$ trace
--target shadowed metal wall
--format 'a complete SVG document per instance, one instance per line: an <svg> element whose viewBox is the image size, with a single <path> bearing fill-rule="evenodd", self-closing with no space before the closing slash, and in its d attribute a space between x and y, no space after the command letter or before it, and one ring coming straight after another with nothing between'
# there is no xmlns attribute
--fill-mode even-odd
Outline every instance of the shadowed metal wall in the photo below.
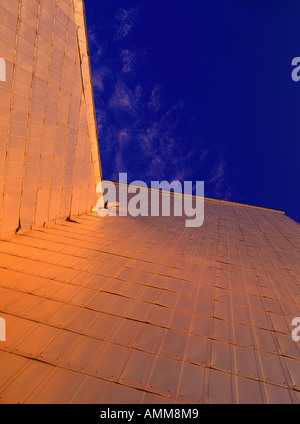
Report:
<svg viewBox="0 0 300 424"><path fill-rule="evenodd" d="M5 61L5 81L0 81L0 235L12 234L18 229L39 226L46 222L69 216L87 212L96 204L96 184L101 180L101 169L87 38L84 5L83 0L28 0L18 1L2 0L0 6L0 55Z"/></svg>

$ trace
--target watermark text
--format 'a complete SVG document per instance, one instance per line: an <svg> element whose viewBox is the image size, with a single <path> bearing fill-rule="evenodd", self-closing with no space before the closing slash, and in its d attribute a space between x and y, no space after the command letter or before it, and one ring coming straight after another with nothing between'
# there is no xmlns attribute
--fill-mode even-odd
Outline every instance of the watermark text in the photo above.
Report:
<svg viewBox="0 0 300 424"><path fill-rule="evenodd" d="M6 341L6 322L4 318L0 317L0 341Z"/></svg>
<svg viewBox="0 0 300 424"><path fill-rule="evenodd" d="M154 217L159 216L185 216L185 227L201 227L204 221L204 181L196 181L194 185L192 181L184 181L183 185L177 180L170 183L167 181L152 181L149 189L146 183L140 180L136 180L130 184L127 183L127 173L119 173L119 182L114 182L105 180L100 182L97 186L97 193L100 194L96 207L97 213L101 216L129 216L135 217L142 216L150 216ZM117 192L119 201L117 203Z"/></svg>

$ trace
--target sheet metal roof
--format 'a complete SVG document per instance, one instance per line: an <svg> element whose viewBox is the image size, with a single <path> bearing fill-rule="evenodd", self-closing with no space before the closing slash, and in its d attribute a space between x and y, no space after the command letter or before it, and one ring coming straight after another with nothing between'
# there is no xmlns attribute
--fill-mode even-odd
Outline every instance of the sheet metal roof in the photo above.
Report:
<svg viewBox="0 0 300 424"><path fill-rule="evenodd" d="M0 403L300 403L300 342L293 342L291 335L293 318L300 315L299 264L299 225L282 214L265 210L206 201L204 226L197 228L186 228L182 217L100 217L95 213L74 218L77 222L63 221L0 240L0 316L6 319L7 341L0 342Z"/></svg>

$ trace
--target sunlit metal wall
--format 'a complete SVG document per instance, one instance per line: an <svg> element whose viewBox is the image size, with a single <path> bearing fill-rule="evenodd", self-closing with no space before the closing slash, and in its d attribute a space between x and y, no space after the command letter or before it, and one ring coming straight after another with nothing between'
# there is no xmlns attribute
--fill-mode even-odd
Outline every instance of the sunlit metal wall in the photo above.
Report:
<svg viewBox="0 0 300 424"><path fill-rule="evenodd" d="M87 38L84 5L83 0L2 0L0 4L0 54L1 59L0 105L0 235L12 234L18 229L39 226L46 222L89 211L96 202L96 185L101 178L101 169Z"/></svg>

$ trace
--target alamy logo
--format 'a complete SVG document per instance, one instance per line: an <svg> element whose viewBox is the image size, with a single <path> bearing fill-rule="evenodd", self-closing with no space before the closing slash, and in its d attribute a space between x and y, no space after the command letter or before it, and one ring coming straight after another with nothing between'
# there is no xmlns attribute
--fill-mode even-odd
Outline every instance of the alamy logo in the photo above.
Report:
<svg viewBox="0 0 300 424"><path fill-rule="evenodd" d="M6 81L6 63L4 59L0 57L0 81Z"/></svg>
<svg viewBox="0 0 300 424"><path fill-rule="evenodd" d="M291 65L296 67L292 71L291 75L292 79L294 82L298 82L300 79L300 57L296 57L294 58L293 59Z"/></svg>
<svg viewBox="0 0 300 424"><path fill-rule="evenodd" d="M293 341L297 342L300 341L300 317L294 317L292 321L292 326L297 326L293 329L292 333L292 337Z"/></svg>
<svg viewBox="0 0 300 424"><path fill-rule="evenodd" d="M6 324L5 319L0 317L0 341L6 341Z"/></svg>
<svg viewBox="0 0 300 424"><path fill-rule="evenodd" d="M172 216L186 216L185 227L201 227L204 221L204 181L197 181L194 185L192 181L184 181L183 185L178 181L174 181L170 183L166 181L152 181L150 190L145 182L138 180L127 185L127 173L120 173L117 185L113 182L105 180L100 182L97 186L97 191L100 195L96 207L97 213L102 217L108 215L113 216L117 216L117 206L119 206L118 213L119 216L130 216L134 217L141 216L171 216L171 203L173 206ZM116 202L117 196L117 186L118 186L119 203ZM194 190L197 195L192 195Z"/></svg>

